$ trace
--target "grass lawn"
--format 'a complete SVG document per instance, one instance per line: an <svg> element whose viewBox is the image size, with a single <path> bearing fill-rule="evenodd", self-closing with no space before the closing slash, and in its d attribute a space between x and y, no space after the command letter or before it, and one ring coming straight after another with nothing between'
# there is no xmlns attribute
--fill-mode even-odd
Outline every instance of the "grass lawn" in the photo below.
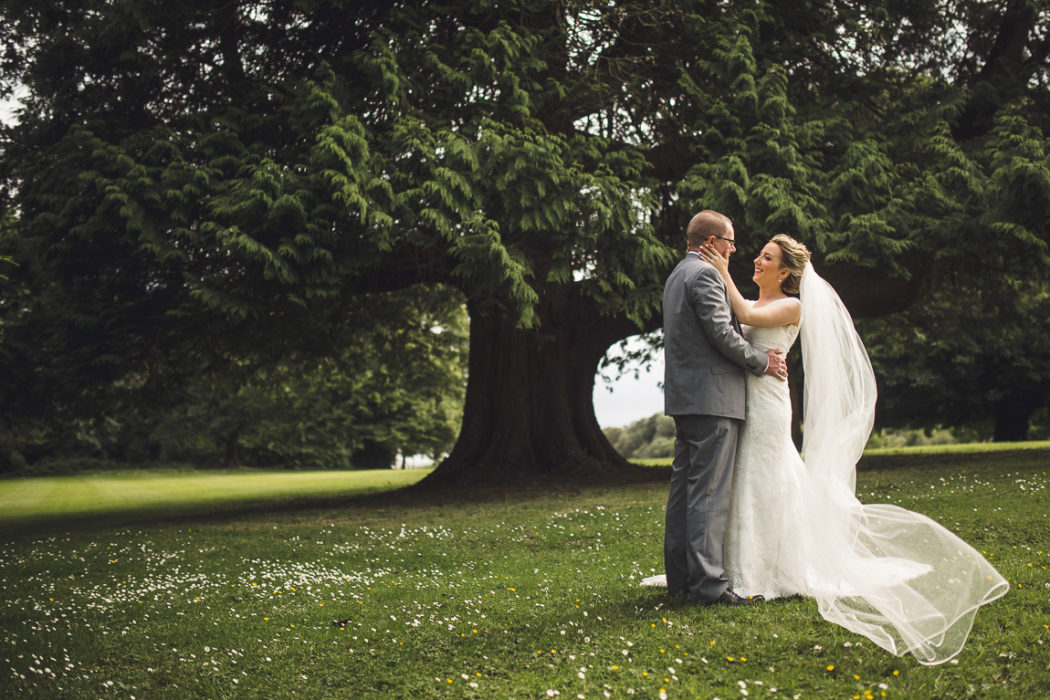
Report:
<svg viewBox="0 0 1050 700"><path fill-rule="evenodd" d="M334 499L371 492L389 490L414 484L425 476L430 470L387 470L349 471L269 471L257 470L203 471L148 470L0 480L0 530L27 530L75 525L112 524L150 520L165 516L178 517L291 507L321 498Z"/></svg>
<svg viewBox="0 0 1050 700"><path fill-rule="evenodd" d="M891 655L864 639L822 620L811 600L775 601L741 610L670 603L660 591L638 587L642 577L661 570L665 481L517 494L507 491L473 501L451 502L398 494L349 499L272 512L236 512L236 506L201 505L229 475L201 473L153 475L137 481L168 479L167 493L189 492L182 516L170 504L151 521L119 500L112 521L103 511L64 529L57 524L49 496L39 496L37 511L24 510L0 524L8 533L0 549L0 690L5 697L206 697L693 698L863 698L1050 697L1050 480L1047 450L1030 450L1027 458L953 460L950 454L858 473L858 493L864 501L893 503L931 515L985 553L1011 583L1011 593L980 611L967 646L955 661L934 668ZM93 491L121 490L128 475L98 476ZM328 499L355 491L351 485L315 485L314 494ZM291 500L305 500L292 481L281 487Z"/></svg>

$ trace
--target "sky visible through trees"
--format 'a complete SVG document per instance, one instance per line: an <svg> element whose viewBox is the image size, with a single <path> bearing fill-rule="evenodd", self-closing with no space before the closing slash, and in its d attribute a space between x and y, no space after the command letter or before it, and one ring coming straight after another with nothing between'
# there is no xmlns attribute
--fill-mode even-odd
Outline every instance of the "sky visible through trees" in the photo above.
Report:
<svg viewBox="0 0 1050 700"><path fill-rule="evenodd" d="M593 397L596 416L601 428L623 427L635 421L663 411L663 393L661 388L664 368L662 354L658 353L653 362L647 365L641 362L628 362L627 371L618 376L615 368L611 368L604 374L613 381L605 382L601 370L596 377ZM615 356L619 354L618 346L613 346L606 356ZM639 343L636 336L627 341L633 345Z"/></svg>

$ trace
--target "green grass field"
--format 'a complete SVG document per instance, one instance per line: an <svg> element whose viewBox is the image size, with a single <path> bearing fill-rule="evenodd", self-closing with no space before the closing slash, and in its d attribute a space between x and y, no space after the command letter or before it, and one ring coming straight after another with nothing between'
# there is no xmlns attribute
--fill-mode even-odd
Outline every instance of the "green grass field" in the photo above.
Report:
<svg viewBox="0 0 1050 700"><path fill-rule="evenodd" d="M318 499L337 499L412 485L424 477L430 470L297 471L202 471L148 470L0 480L0 530L23 530L61 526L133 522L166 516L177 517L248 511L264 508L286 508Z"/></svg>
<svg viewBox="0 0 1050 700"><path fill-rule="evenodd" d="M810 600L775 601L741 610L676 604L637 582L661 568L664 481L525 493L489 492L484 499L453 501L402 494L350 497L357 491L386 487L373 478L418 479L423 473L193 473L96 475L79 481L13 480L0 482L1 526L7 534L0 552L0 685L4 697L184 698L188 697L561 698L755 698L1030 698L1050 696L1050 476L1050 451L1038 449L955 461L949 453L858 474L858 495L867 502L889 502L930 515L979 548L1011 582L1011 593L979 612L968 645L955 661L933 668L890 655L866 640L825 622ZM26 494L38 505L9 511ZM136 492L155 499L143 510ZM79 515L63 527L67 506ZM265 502L279 507L275 513L259 512Z"/></svg>

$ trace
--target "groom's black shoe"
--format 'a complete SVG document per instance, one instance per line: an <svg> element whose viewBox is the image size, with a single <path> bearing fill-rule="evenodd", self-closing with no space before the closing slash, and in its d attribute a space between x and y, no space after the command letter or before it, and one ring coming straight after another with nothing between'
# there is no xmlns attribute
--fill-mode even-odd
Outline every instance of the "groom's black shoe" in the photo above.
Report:
<svg viewBox="0 0 1050 700"><path fill-rule="evenodd" d="M758 602L762 602L766 599L760 595L749 597L744 597L740 596L730 589L728 589L714 600L707 604L738 605L746 605Z"/></svg>

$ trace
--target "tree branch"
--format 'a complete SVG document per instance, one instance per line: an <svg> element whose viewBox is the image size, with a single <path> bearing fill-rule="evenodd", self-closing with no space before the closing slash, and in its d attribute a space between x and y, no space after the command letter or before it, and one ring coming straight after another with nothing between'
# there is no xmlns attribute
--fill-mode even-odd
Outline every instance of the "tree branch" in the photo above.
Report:
<svg viewBox="0 0 1050 700"><path fill-rule="evenodd" d="M1004 11L996 37L983 66L977 73L969 86L973 90L970 98L953 129L953 136L959 141L965 141L982 136L990 130L996 114L1001 104L1022 90L1039 64L1024 61L1024 52L1036 23L1038 17L1034 8L1024 0L1012 0Z"/></svg>

